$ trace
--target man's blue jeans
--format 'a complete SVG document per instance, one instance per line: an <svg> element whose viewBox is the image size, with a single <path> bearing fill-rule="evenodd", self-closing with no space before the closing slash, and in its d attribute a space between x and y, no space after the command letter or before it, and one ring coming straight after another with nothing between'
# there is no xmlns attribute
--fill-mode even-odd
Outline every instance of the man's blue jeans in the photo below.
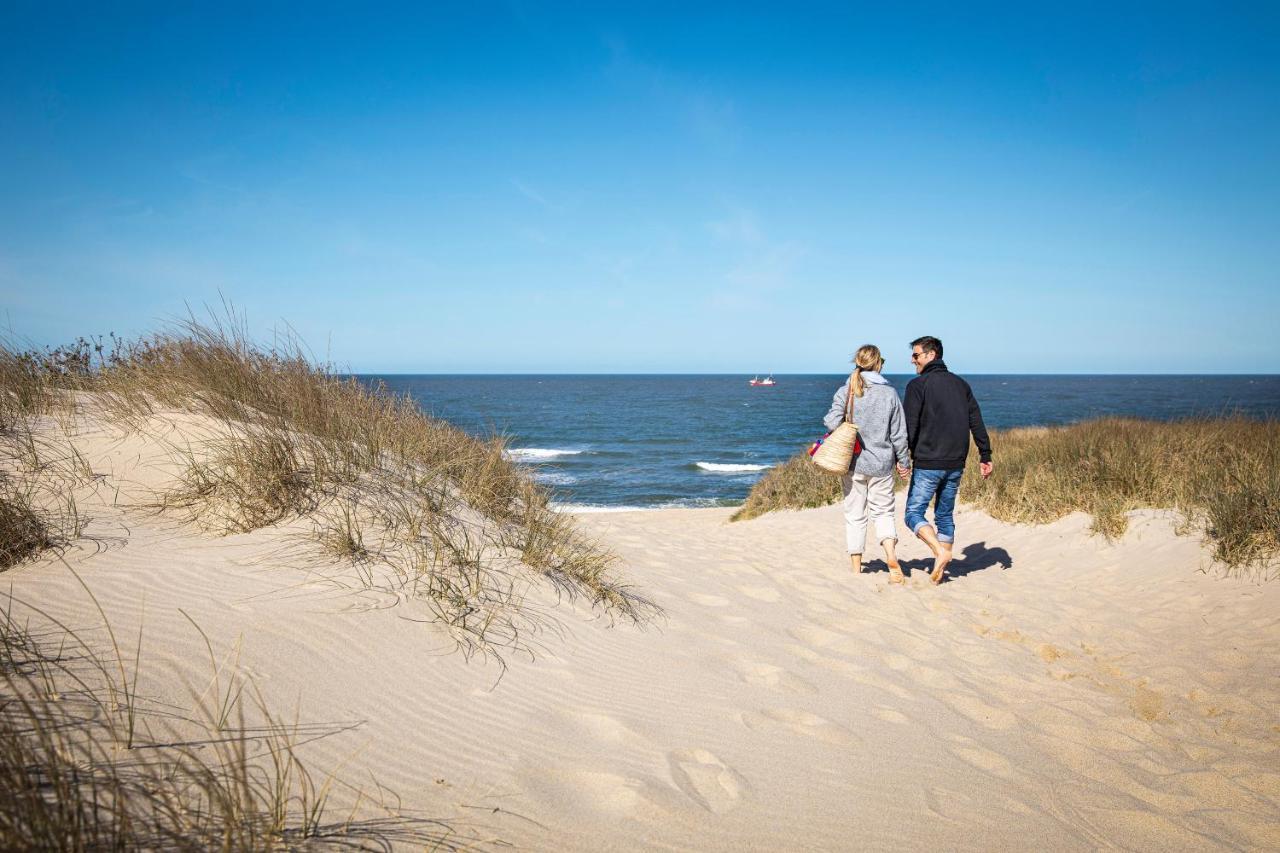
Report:
<svg viewBox="0 0 1280 853"><path fill-rule="evenodd" d="M953 516L956 497L964 470L913 469L905 509L905 524L914 533L928 523L924 515L931 501L936 497L934 525L939 543L954 543L954 521Z"/></svg>

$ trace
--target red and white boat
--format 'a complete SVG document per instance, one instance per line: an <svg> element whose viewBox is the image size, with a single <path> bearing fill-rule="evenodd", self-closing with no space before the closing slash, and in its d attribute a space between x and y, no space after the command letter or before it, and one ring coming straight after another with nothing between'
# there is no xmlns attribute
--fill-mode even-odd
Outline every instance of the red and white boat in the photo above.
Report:
<svg viewBox="0 0 1280 853"><path fill-rule="evenodd" d="M775 379L774 379L771 374L764 379L761 379L757 376L752 378L748 383L751 386L773 386L777 384Z"/></svg>

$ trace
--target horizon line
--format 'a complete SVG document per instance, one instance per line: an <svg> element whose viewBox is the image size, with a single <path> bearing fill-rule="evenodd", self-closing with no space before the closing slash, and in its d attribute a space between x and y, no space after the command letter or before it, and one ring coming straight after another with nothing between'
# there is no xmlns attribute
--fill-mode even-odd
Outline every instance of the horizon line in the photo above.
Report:
<svg viewBox="0 0 1280 853"><path fill-rule="evenodd" d="M632 371L614 372L592 371L479 371L423 372L384 371L363 370L359 371L343 371L341 375L358 376L607 376L714 376L741 377L747 375L740 372L706 371ZM1256 373L1209 372L1199 373L1161 372L986 372L963 371L965 376L1008 376L1147 377L1280 377L1280 371ZM843 373L824 371L811 371L762 374L775 377L798 376L839 376ZM917 374L909 373L886 372L886 376L912 376Z"/></svg>

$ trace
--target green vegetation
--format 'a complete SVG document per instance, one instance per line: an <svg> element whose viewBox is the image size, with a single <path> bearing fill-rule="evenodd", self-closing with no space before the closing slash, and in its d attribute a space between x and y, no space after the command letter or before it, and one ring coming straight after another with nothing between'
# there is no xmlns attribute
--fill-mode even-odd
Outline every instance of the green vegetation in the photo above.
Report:
<svg viewBox="0 0 1280 853"><path fill-rule="evenodd" d="M1191 529L1203 531L1213 545L1215 558L1233 568L1261 567L1280 554L1280 422L1228 417L1161 422L1111 417L1062 427L993 431L996 472L987 482L979 477L976 453L972 449L961 491L961 499L1006 522L1046 523L1078 511L1093 515L1093 530L1109 538L1121 535L1127 527L1126 512L1143 508L1178 509ZM840 500L839 479L821 472L802 454L766 472L734 519L750 518L775 509L824 505Z"/></svg>

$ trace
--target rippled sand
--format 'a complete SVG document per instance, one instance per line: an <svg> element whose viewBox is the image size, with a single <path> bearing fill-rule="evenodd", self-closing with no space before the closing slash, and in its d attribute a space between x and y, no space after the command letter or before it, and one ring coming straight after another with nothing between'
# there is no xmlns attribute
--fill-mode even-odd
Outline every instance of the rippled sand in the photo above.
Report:
<svg viewBox="0 0 1280 853"><path fill-rule="evenodd" d="M223 652L240 643L239 667L254 678L268 702L329 734L305 746L304 758L367 791L393 790L406 811L451 822L468 838L538 849L1093 849L1280 848L1280 586L1222 577L1196 538L1175 536L1172 516L1136 513L1129 533L1114 545L1090 536L1083 516L1036 528L1004 524L962 509L952 580L932 588L922 545L904 540L899 552L912 577L905 588L891 586L882 563L869 556L869 573L851 576L844 556L839 510L833 507L728 524L729 510L678 510L581 516L580 525L619 555L628 578L665 610L665 617L644 628L617 622L537 586L527 600L543 624L524 654L508 653L505 675L493 660L464 659L416 602L360 591L344 565L302 567L290 550L306 522L216 540L130 505L131 498L170 475L140 439L122 440L105 430L79 439L91 467L106 476L86 505L93 538L64 555L99 597L120 636L144 629L141 693L180 705L209 672L207 651L181 607ZM49 558L4 573L15 594L79 625L97 618L65 567Z"/></svg>

